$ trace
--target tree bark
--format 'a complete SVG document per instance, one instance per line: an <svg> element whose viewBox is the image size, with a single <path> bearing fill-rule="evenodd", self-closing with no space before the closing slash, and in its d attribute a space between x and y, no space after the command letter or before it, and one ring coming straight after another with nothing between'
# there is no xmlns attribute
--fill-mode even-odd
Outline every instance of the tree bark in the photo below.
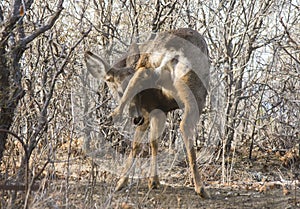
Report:
<svg viewBox="0 0 300 209"><path fill-rule="evenodd" d="M25 94L21 84L22 78L22 70L20 65L20 61L26 49L26 46L41 34L52 28L52 27L58 18L63 8L62 6L63 0L58 1L57 12L54 13L45 24L35 30L27 36L25 36L23 24L23 19L26 9L30 8L33 2L34 1L28 1L24 5L21 0L14 0L13 5L12 14L6 19L4 19L2 7L0 10L0 31L3 31L0 34L0 129L10 130L13 122L14 114L19 102ZM7 140L8 135L7 132L0 132L0 163L1 163Z"/></svg>

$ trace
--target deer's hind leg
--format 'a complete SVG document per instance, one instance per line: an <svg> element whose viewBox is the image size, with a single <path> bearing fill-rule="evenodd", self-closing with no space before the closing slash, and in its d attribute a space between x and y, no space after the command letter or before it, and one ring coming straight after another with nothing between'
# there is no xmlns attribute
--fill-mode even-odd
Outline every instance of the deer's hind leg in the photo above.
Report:
<svg viewBox="0 0 300 209"><path fill-rule="evenodd" d="M141 150L141 142L144 135L149 125L149 121L148 117L146 117L144 123L136 128L134 136L134 139L132 143L132 149L126 161L125 165L123 169L121 178L119 180L115 189L117 192L126 186L127 186L129 175L134 169L134 163L137 157Z"/></svg>
<svg viewBox="0 0 300 209"><path fill-rule="evenodd" d="M165 127L166 117L165 113L160 110L156 109L157 110L153 110L150 114L150 137L151 155L150 174L148 182L148 185L149 189L153 189L158 188L160 184L157 169L158 165L157 164L158 144L158 140L160 139Z"/></svg>
<svg viewBox="0 0 300 209"><path fill-rule="evenodd" d="M194 91L193 86L190 86L183 81L179 81L175 86L178 92L178 96L183 104L184 110L184 114L182 120L180 124L180 128L186 149L190 168L194 182L195 190L197 194L204 198L210 198L210 195L205 190L203 186L197 165L196 158L196 153L194 147L194 141L195 129L198 122L203 107L205 103L206 92L205 88L202 92L200 91Z"/></svg>

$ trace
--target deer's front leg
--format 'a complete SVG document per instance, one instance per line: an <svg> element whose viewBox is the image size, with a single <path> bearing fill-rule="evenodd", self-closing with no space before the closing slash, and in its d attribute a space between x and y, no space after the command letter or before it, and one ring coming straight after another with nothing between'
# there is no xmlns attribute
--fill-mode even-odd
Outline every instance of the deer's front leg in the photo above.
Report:
<svg viewBox="0 0 300 209"><path fill-rule="evenodd" d="M131 102L135 95L136 95L140 92L146 89L153 88L155 87L155 83L158 78L155 73L153 69L139 68L135 73L133 77L131 78L125 91L122 97L119 102L119 104L116 109L115 109L111 115L114 119L119 119L124 111L126 105L127 105Z"/></svg>
<svg viewBox="0 0 300 209"><path fill-rule="evenodd" d="M124 167L122 171L121 177L118 182L116 187L115 190L118 191L125 187L126 186L128 181L129 175L134 169L134 166L133 166L137 156L140 151L141 147L141 142L144 135L149 125L149 120L146 118L144 123L140 126L137 126L136 131L135 129L134 139L132 143L132 149L127 159Z"/></svg>

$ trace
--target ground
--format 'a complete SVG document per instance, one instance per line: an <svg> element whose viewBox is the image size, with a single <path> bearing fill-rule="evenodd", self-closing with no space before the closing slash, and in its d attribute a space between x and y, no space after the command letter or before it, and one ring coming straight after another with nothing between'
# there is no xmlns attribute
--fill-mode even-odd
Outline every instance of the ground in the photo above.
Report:
<svg viewBox="0 0 300 209"><path fill-rule="evenodd" d="M106 208L113 208L128 209L139 208L143 209L176 208L269 208L273 209L280 208L291 209L296 208L300 208L299 159L298 157L289 158L289 153L264 152L255 150L252 161L248 159L246 153L235 153L235 159L228 159L227 183L222 183L222 163L218 161L208 163L200 164L199 167L207 189L211 195L211 199L202 199L195 193L192 185L188 168L184 162L180 163L174 163L169 171L161 176L161 184L159 189L148 190L146 178L134 178L130 179L128 187L115 193L114 190L118 177L115 172L103 169L105 166L102 162L95 163L95 159L91 159L91 157L83 157L82 153L74 153L78 156L72 160L68 171L70 174L67 182L66 179L66 172L57 172L57 179L47 192L46 197L42 197L32 202L32 208ZM42 199L45 201L38 201Z"/></svg>
<svg viewBox="0 0 300 209"><path fill-rule="evenodd" d="M137 208L146 209L201 208L260 208L285 209L300 208L300 198L299 191L293 190L288 194L284 194L283 188L276 186L263 192L259 191L254 187L249 186L247 189L245 186L236 187L238 186L207 185L207 188L213 198L209 199L201 199L194 191L192 187L184 186L179 186L161 185L160 189L151 190L150 192L146 186L146 182L141 182L133 184L131 188L122 190L118 192L113 192L113 185L109 183L101 182L96 184L92 187L87 185L82 185L79 187L75 184L70 184L70 187L68 204L60 202L62 197L59 193L51 198L51 204L48 203L46 208L52 208L56 205L64 206L68 205L68 208L111 208L130 209ZM38 203L34 208L41 208ZM89 200L85 202L82 200L88 200Z"/></svg>
<svg viewBox="0 0 300 209"><path fill-rule="evenodd" d="M211 194L212 198L208 200L200 199L194 192L193 188L185 187L174 187L163 185L161 189L150 191L145 187L133 188L130 190L118 192L109 197L113 207L118 208L142 208L295 208L300 207L299 197L295 199L295 194L283 195L282 189L278 188L270 190L265 193L261 193L256 190L225 187L208 187ZM101 193L106 185L99 185L97 190Z"/></svg>
<svg viewBox="0 0 300 209"><path fill-rule="evenodd" d="M42 209L53 208L95 208L132 209L203 208L269 208L273 209L282 208L287 209L300 208L300 161L298 156L299 152L294 150L277 152L265 150L255 149L251 160L248 159L247 150L232 153L224 162L220 156L219 160L216 153L198 151L198 163L201 175L206 188L211 195L211 199L202 199L195 193L187 164L184 157L184 153L177 154L181 151L173 152L168 156L163 152L168 150L161 147L159 169L161 184L159 189L148 190L146 178L141 177L142 173L147 173L149 156L147 152L142 158L147 160L141 164L135 166L142 169L135 171L137 175L129 180L129 186L115 193L114 189L121 172L122 161L117 160L121 158L109 148L105 151L87 155L82 149L82 144L75 140L70 147L69 141L60 147L55 160L47 166L43 173L34 184L38 191L32 191L27 197L24 189L19 191L17 196L7 188L0 192L0 208L24 208L23 204L26 197L30 208Z"/></svg>

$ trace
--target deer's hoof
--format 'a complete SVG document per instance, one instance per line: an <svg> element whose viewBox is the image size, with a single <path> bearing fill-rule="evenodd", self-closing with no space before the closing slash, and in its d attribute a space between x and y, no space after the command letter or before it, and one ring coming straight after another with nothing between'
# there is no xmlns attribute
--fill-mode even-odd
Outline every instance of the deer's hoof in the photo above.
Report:
<svg viewBox="0 0 300 209"><path fill-rule="evenodd" d="M159 179L158 176L153 176L155 177L150 177L148 180L148 188L151 189L158 189L160 185Z"/></svg>
<svg viewBox="0 0 300 209"><path fill-rule="evenodd" d="M128 177L122 177L118 182L116 187L115 190L115 191L119 191L123 189L123 188L127 186L128 181Z"/></svg>
<svg viewBox="0 0 300 209"><path fill-rule="evenodd" d="M211 199L211 196L209 192L202 186L203 187L201 187L197 190L196 188L196 192L201 198L206 199Z"/></svg>

